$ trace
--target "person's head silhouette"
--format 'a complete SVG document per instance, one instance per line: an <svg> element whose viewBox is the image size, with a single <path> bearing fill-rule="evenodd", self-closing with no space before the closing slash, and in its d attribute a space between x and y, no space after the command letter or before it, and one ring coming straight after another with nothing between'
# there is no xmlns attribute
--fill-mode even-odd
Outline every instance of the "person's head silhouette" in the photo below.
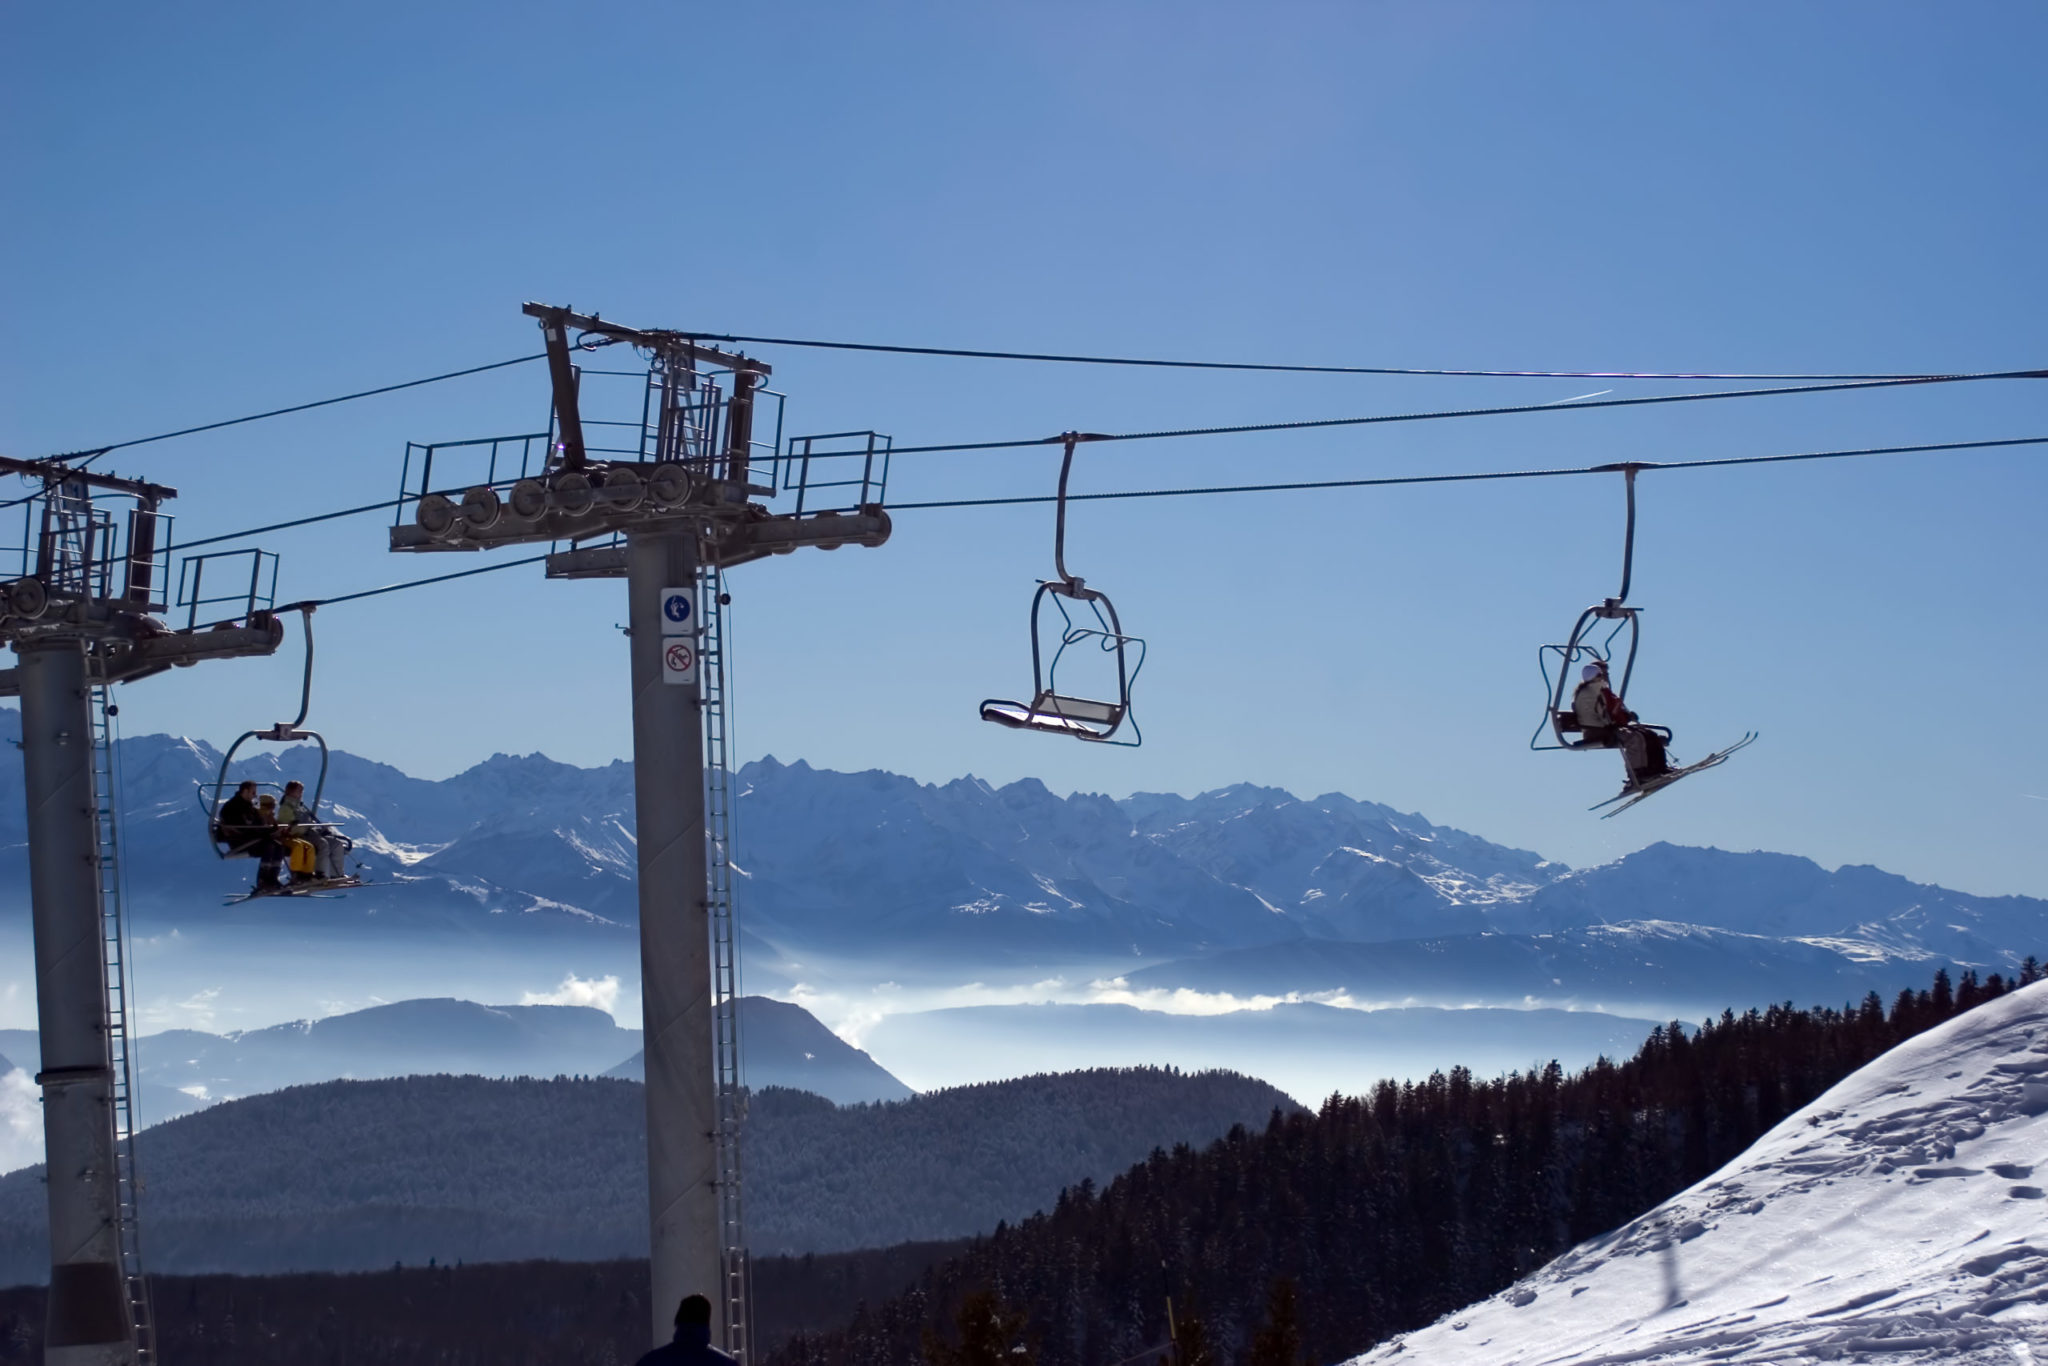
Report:
<svg viewBox="0 0 2048 1366"><path fill-rule="evenodd" d="M711 1322L712 1311L710 1301L702 1294L691 1294L681 1301L677 1310L674 1321L677 1326L694 1325L708 1328Z"/></svg>

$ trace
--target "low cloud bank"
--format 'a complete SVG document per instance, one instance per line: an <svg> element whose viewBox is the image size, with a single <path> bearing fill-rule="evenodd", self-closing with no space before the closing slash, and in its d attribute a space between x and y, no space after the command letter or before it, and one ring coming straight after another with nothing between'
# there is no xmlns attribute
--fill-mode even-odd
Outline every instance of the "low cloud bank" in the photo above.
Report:
<svg viewBox="0 0 2048 1366"><path fill-rule="evenodd" d="M28 1072L17 1067L0 1076L0 1174L33 1165L43 1160L43 1137L37 1090Z"/></svg>
<svg viewBox="0 0 2048 1366"><path fill-rule="evenodd" d="M592 1007L616 1015L615 1009L621 992L621 980L616 974L584 979L570 972L554 990L543 992L523 992L519 1004L524 1005L547 1005Z"/></svg>

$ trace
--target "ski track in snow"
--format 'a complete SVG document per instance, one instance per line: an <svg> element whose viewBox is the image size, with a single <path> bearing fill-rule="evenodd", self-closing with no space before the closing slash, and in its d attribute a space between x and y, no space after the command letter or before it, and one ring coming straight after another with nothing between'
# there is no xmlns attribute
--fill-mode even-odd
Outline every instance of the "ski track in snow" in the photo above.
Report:
<svg viewBox="0 0 2048 1366"><path fill-rule="evenodd" d="M1723 1170L1623 1228L1582 1245L1507 1290L1355 1359L1355 1366L1622 1366L1634 1363L1958 1363L1964 1366L2048 1364L2048 985L2038 982L1895 1048L1786 1120Z"/></svg>

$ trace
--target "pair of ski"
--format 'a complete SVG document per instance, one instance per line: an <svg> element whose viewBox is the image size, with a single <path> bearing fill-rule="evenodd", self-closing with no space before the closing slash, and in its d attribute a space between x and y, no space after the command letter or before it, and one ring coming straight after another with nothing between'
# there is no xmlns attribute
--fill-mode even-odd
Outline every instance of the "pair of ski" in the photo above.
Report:
<svg viewBox="0 0 2048 1366"><path fill-rule="evenodd" d="M337 893L366 885L360 878L351 876L342 878L323 878L259 888L243 894L225 898L224 904L231 905L240 904L260 898L277 897L299 897L323 899L334 899Z"/></svg>
<svg viewBox="0 0 2048 1366"><path fill-rule="evenodd" d="M1695 763L1671 769L1639 784L1627 786L1617 795L1588 809L1595 812L1610 807L1603 815L1603 819L1617 815L1690 775L1723 763L1734 753L1752 743L1758 735L1751 731L1734 744L1712 753Z"/></svg>

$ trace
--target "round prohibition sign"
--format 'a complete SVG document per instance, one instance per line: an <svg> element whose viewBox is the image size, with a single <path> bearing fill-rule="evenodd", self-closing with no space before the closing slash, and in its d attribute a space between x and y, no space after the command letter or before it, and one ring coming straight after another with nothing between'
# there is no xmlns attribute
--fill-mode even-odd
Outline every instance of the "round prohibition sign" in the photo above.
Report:
<svg viewBox="0 0 2048 1366"><path fill-rule="evenodd" d="M695 662L694 650L689 644L681 642L672 642L667 645L665 653L665 663L670 671L678 673L688 673L694 668Z"/></svg>

